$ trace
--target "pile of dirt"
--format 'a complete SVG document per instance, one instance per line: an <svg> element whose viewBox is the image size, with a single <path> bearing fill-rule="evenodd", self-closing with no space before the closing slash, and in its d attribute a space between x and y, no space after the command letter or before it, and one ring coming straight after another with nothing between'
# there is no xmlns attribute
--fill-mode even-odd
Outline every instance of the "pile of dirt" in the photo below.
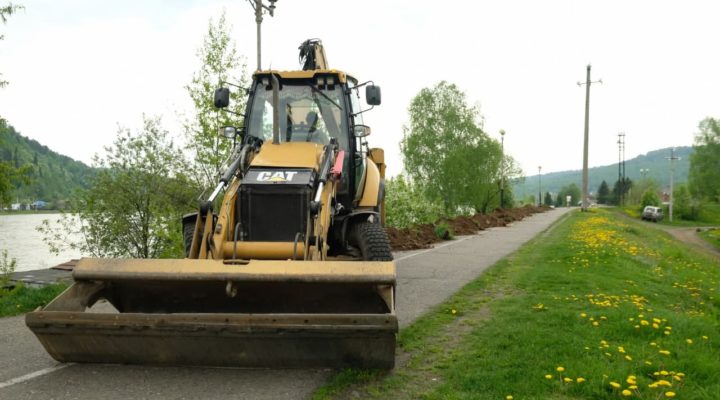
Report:
<svg viewBox="0 0 720 400"><path fill-rule="evenodd" d="M434 229L436 224L447 224L455 235L469 235L477 233L477 231L493 227L503 227L512 222L521 220L527 216L549 210L549 207L527 205L521 208L505 209L497 209L491 214L476 214L471 217L461 216L451 219L443 219L434 224L424 224L401 229L389 227L386 228L393 250L398 251L430 248L432 244L442 241L436 235Z"/></svg>
<svg viewBox="0 0 720 400"><path fill-rule="evenodd" d="M400 229L389 227L385 227L390 240L392 249L396 251L422 249L429 248L434 243L441 241L434 233L434 224L423 224L407 228Z"/></svg>

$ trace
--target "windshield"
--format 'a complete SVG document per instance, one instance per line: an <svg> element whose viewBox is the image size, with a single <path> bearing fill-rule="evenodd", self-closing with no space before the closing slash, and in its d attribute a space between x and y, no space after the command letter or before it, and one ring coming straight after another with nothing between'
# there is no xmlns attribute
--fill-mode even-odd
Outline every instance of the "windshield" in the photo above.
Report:
<svg viewBox="0 0 720 400"><path fill-rule="evenodd" d="M279 110L280 142L312 142L325 145L329 143L331 137L337 138L339 144L342 149L348 149L347 122L345 116L343 96L341 85L335 85L333 89L318 89L310 84L291 84L284 82L279 93ZM272 90L257 82L253 103L249 109L247 133L265 140L272 140L272 123L273 117Z"/></svg>

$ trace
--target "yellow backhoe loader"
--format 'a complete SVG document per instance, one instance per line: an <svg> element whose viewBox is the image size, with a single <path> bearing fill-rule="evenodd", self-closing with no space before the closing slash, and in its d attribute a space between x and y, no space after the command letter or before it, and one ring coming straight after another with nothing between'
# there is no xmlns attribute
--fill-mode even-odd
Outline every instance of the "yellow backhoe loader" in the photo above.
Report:
<svg viewBox="0 0 720 400"><path fill-rule="evenodd" d="M380 105L380 89L370 82L360 83L348 74L329 68L320 40L308 40L300 47L301 71L256 71L249 89L243 127L222 127L221 132L237 143L215 190L196 212L183 218L186 259L81 259L73 271L74 284L45 307L26 315L26 322L52 357L62 362L87 362L262 367L360 367L393 368L398 325L394 307L396 276L387 236L383 228L384 168L383 150L368 147L365 138L371 131L362 121L363 109L359 108L360 88L364 86L367 104ZM216 89L214 102L219 109L229 106L229 88Z"/></svg>

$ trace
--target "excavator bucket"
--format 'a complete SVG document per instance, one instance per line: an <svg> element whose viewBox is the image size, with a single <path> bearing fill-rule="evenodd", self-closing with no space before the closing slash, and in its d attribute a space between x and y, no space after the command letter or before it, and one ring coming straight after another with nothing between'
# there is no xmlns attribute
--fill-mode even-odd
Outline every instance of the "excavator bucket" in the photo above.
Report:
<svg viewBox="0 0 720 400"><path fill-rule="evenodd" d="M294 261L260 260L227 262L212 260L183 260L85 259L79 261L73 273L75 283L46 307L26 315L26 322L52 357L61 362L76 362L285 368L332 367L390 368L394 366L395 337L398 327L394 307L395 267L393 262L347 261Z"/></svg>

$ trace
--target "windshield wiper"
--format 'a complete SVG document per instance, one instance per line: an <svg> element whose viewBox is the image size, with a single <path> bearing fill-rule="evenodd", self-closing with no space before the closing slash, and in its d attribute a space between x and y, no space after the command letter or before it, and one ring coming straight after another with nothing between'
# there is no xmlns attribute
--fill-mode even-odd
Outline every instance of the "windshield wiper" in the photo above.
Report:
<svg viewBox="0 0 720 400"><path fill-rule="evenodd" d="M312 85L308 85L312 90L313 92L318 93L324 97L327 100L334 105L339 109L341 109L343 108L332 99L324 93L321 91L317 89Z"/></svg>

